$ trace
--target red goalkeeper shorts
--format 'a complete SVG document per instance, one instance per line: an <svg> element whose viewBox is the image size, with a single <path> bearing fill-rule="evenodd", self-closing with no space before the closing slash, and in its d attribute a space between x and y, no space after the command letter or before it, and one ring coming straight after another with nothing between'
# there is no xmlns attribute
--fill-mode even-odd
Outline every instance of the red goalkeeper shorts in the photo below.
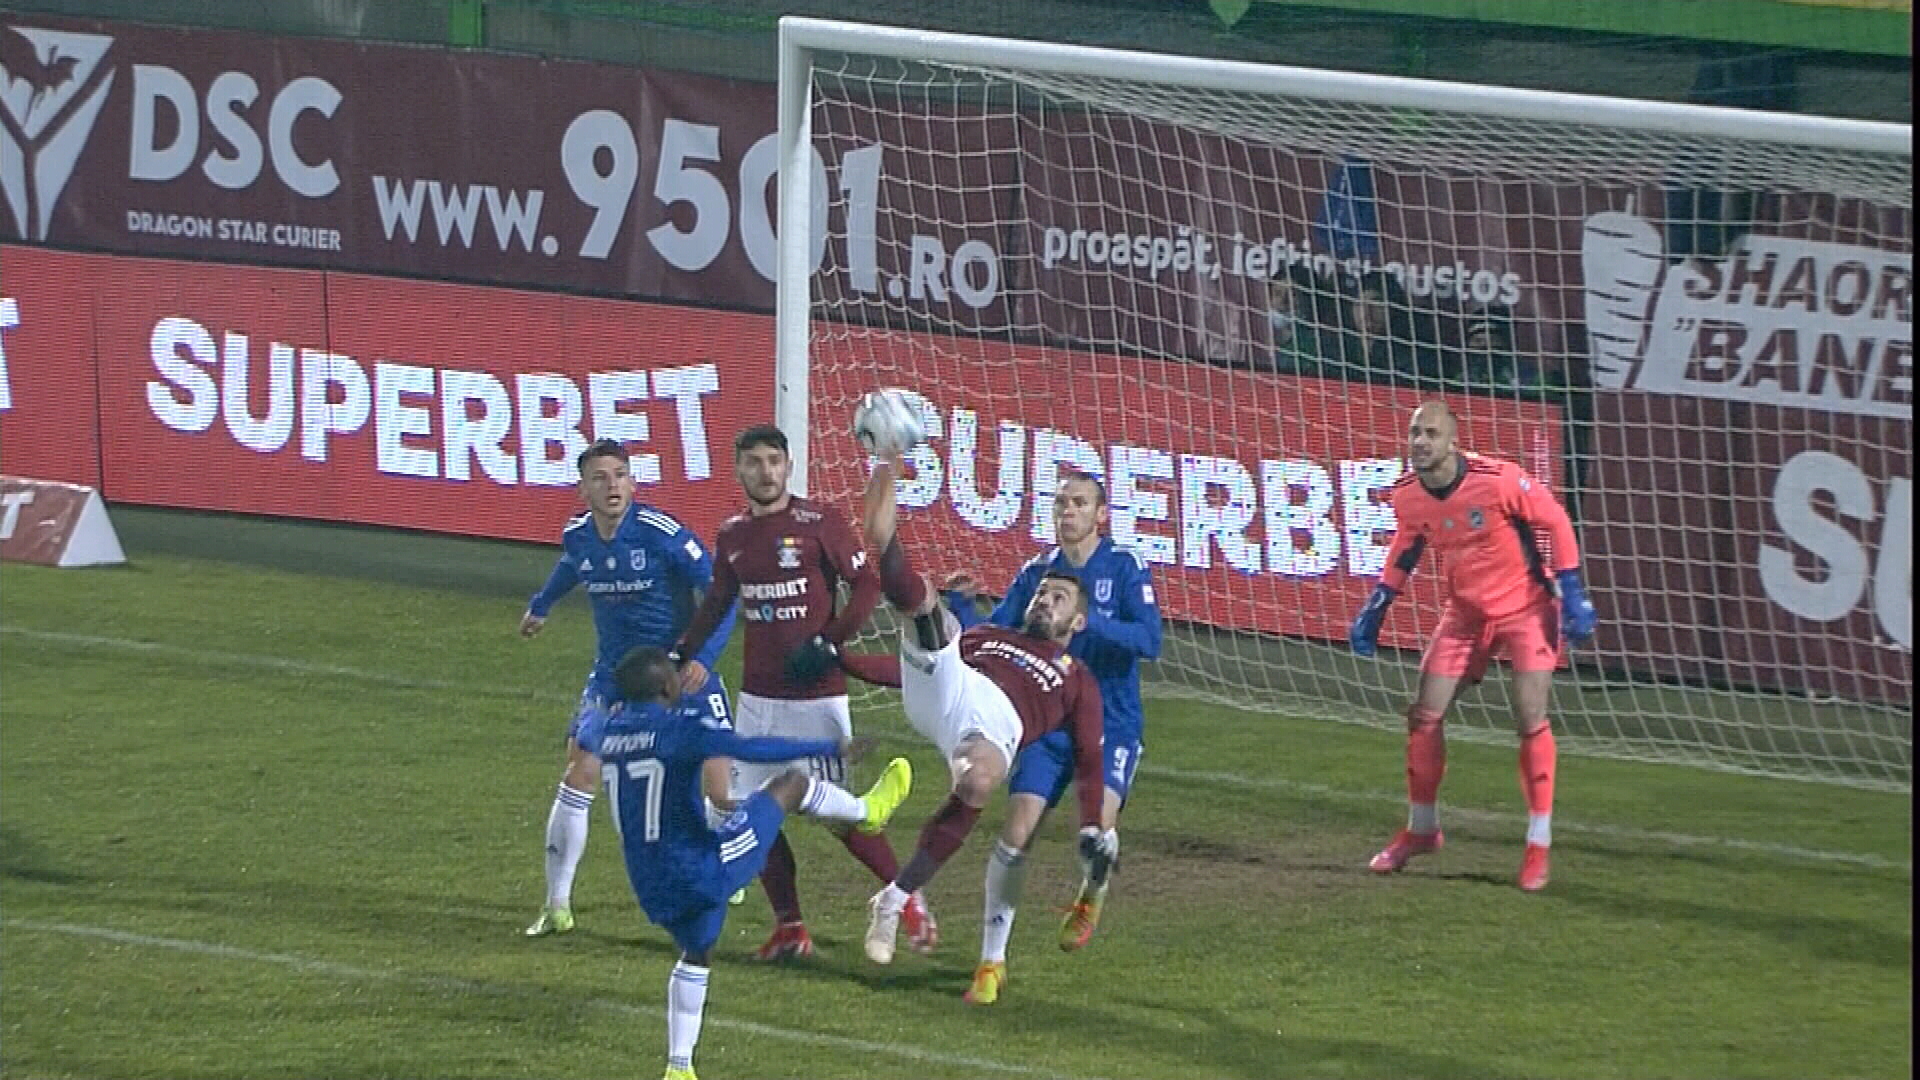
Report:
<svg viewBox="0 0 1920 1080"><path fill-rule="evenodd" d="M1515 672L1553 671L1558 665L1560 648L1558 602L1548 598L1515 615L1492 620L1449 603L1422 660L1422 673L1477 682L1484 676L1491 658L1504 654Z"/></svg>

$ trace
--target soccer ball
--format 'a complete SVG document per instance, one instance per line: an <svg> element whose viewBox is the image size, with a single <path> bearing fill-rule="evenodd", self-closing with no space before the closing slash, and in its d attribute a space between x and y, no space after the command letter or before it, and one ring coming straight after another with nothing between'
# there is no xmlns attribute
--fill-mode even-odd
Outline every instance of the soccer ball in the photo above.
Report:
<svg viewBox="0 0 1920 1080"><path fill-rule="evenodd" d="M925 439L925 430L921 418L903 390L883 389L864 394L854 412L853 433L861 446L869 455L886 458L901 455Z"/></svg>

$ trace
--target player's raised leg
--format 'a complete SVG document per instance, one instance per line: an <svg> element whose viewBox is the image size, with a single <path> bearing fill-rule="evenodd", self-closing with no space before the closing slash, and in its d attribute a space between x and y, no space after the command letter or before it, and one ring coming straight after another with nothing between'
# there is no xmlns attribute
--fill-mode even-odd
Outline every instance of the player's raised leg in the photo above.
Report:
<svg viewBox="0 0 1920 1080"><path fill-rule="evenodd" d="M870 920L866 940L866 954L877 964L891 963L901 916L912 894L919 892L962 845L977 822L992 793L1004 782L1009 766L1007 752L989 738L969 733L952 746L948 757L954 780L950 795L922 829L916 851L895 881L876 894L869 903Z"/></svg>

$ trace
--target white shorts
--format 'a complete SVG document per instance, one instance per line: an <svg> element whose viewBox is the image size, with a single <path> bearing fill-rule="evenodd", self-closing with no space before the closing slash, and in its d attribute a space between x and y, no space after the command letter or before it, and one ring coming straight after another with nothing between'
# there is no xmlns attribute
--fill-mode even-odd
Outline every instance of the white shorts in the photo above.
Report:
<svg viewBox="0 0 1920 1080"><path fill-rule="evenodd" d="M1011 701L997 684L962 661L958 641L961 631L952 613L943 606L935 608L947 625L948 645L933 653L919 647L911 621L901 625L901 674L905 710L911 727L936 744L950 761L957 746L968 737L978 736L1001 750L1006 768L1010 770L1023 734L1023 725Z"/></svg>
<svg viewBox="0 0 1920 1080"><path fill-rule="evenodd" d="M737 696L734 717L734 732L743 737L773 736L812 739L850 739L852 731L848 696L844 695L810 699L777 699L742 693ZM790 768L800 767L816 778L843 785L847 769L843 758L830 757L769 764L734 762L730 794L736 800L742 799Z"/></svg>

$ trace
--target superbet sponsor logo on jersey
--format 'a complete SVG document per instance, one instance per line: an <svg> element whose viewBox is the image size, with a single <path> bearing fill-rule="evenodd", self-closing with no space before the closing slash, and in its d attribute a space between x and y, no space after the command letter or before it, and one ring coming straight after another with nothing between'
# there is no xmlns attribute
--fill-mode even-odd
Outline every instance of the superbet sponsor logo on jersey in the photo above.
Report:
<svg viewBox="0 0 1920 1080"><path fill-rule="evenodd" d="M805 602L776 605L770 601L803 599L809 591L807 579L803 577L770 583L742 583L739 588L742 616L749 622L789 621L806 617L810 606Z"/></svg>

